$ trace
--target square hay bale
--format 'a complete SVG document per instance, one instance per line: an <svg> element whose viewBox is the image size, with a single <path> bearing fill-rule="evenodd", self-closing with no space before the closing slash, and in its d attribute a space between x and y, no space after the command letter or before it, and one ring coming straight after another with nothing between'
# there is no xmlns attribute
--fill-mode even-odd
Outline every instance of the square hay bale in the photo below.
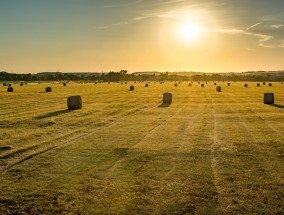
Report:
<svg viewBox="0 0 284 215"><path fill-rule="evenodd" d="M67 98L67 106L69 110L73 110L82 109L82 101L81 96L77 95L75 96L71 96Z"/></svg>
<svg viewBox="0 0 284 215"><path fill-rule="evenodd" d="M8 86L8 84L7 83L3 83L3 86Z"/></svg>
<svg viewBox="0 0 284 215"><path fill-rule="evenodd" d="M11 86L7 88L7 92L13 92L13 86L12 88Z"/></svg>
<svg viewBox="0 0 284 215"><path fill-rule="evenodd" d="M248 84L244 84L244 87L248 87Z"/></svg>
<svg viewBox="0 0 284 215"><path fill-rule="evenodd" d="M45 92L51 92L52 90L52 88L50 87L46 87L45 90Z"/></svg>
<svg viewBox="0 0 284 215"><path fill-rule="evenodd" d="M146 85L145 83L145 87L148 87L149 86L148 82Z"/></svg>
<svg viewBox="0 0 284 215"><path fill-rule="evenodd" d="M163 104L171 104L172 102L172 93L164 93L163 96Z"/></svg>
<svg viewBox="0 0 284 215"><path fill-rule="evenodd" d="M204 86L204 84L201 84L202 89Z"/></svg>
<svg viewBox="0 0 284 215"><path fill-rule="evenodd" d="M221 92L222 90L221 91L221 86L217 86L216 89L217 92Z"/></svg>
<svg viewBox="0 0 284 215"><path fill-rule="evenodd" d="M264 104L274 104L274 93L264 93L264 98L263 96L264 100Z"/></svg>
<svg viewBox="0 0 284 215"><path fill-rule="evenodd" d="M227 83L227 86L231 86L231 84L229 83Z"/></svg>
<svg viewBox="0 0 284 215"><path fill-rule="evenodd" d="M24 86L24 84L22 83L20 83L20 86Z"/></svg>
<svg viewBox="0 0 284 215"><path fill-rule="evenodd" d="M130 86L130 91L134 91L134 86Z"/></svg>

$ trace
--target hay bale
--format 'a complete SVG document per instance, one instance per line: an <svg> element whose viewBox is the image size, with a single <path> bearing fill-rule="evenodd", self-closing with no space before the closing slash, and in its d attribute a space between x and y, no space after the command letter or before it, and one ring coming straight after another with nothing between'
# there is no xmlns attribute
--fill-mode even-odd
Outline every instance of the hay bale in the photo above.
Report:
<svg viewBox="0 0 284 215"><path fill-rule="evenodd" d="M63 86L67 86L67 83L63 83Z"/></svg>
<svg viewBox="0 0 284 215"><path fill-rule="evenodd" d="M145 87L148 87L150 85L146 84L145 83Z"/></svg>
<svg viewBox="0 0 284 215"><path fill-rule="evenodd" d="M176 83L173 85L176 87L179 85Z"/></svg>
<svg viewBox="0 0 284 215"><path fill-rule="evenodd" d="M8 87L7 90L7 92L13 92L13 87Z"/></svg>
<svg viewBox="0 0 284 215"><path fill-rule="evenodd" d="M82 108L82 101L81 96L77 95L78 96L71 96L67 98L67 105L69 110L83 109Z"/></svg>
<svg viewBox="0 0 284 215"><path fill-rule="evenodd" d="M191 85L193 84L189 83L189 87L193 86Z"/></svg>
<svg viewBox="0 0 284 215"><path fill-rule="evenodd" d="M163 104L171 104L172 102L172 93L164 93L163 96Z"/></svg>
<svg viewBox="0 0 284 215"><path fill-rule="evenodd" d="M23 86L25 84L21 83L20 82L20 86Z"/></svg>
<svg viewBox="0 0 284 215"><path fill-rule="evenodd" d="M12 87L12 84L8 84L8 87Z"/></svg>
<svg viewBox="0 0 284 215"><path fill-rule="evenodd" d="M257 87L260 87L260 83L257 83Z"/></svg>
<svg viewBox="0 0 284 215"><path fill-rule="evenodd" d="M264 104L274 104L274 93L264 93Z"/></svg>
<svg viewBox="0 0 284 215"><path fill-rule="evenodd" d="M227 86L231 86L231 84L229 83L227 83Z"/></svg>
<svg viewBox="0 0 284 215"><path fill-rule="evenodd" d="M201 84L201 87L204 87L204 84Z"/></svg>
<svg viewBox="0 0 284 215"><path fill-rule="evenodd" d="M130 91L134 91L134 86L130 86Z"/></svg>
<svg viewBox="0 0 284 215"><path fill-rule="evenodd" d="M3 86L8 86L8 84L7 83L3 83Z"/></svg>
<svg viewBox="0 0 284 215"><path fill-rule="evenodd" d="M217 86L216 89L217 92L221 92L221 86Z"/></svg>
<svg viewBox="0 0 284 215"><path fill-rule="evenodd" d="M9 150L13 149L13 146L9 145L3 145L5 146L0 146L0 152L3 151Z"/></svg>
<svg viewBox="0 0 284 215"><path fill-rule="evenodd" d="M263 85L267 84L265 83L267 82L263 82Z"/></svg>
<svg viewBox="0 0 284 215"><path fill-rule="evenodd" d="M272 85L272 83L269 83L270 88Z"/></svg>
<svg viewBox="0 0 284 215"><path fill-rule="evenodd" d="M244 87L248 87L248 84L244 84Z"/></svg>
<svg viewBox="0 0 284 215"><path fill-rule="evenodd" d="M216 83L214 83L214 86L218 84Z"/></svg>
<svg viewBox="0 0 284 215"><path fill-rule="evenodd" d="M52 88L50 87L46 87L45 90L45 92L51 92L52 90Z"/></svg>

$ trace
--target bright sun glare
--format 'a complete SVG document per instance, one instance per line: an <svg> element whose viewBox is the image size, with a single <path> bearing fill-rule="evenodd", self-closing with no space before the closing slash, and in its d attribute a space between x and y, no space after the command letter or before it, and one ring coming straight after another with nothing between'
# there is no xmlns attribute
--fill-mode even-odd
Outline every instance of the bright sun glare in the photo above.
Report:
<svg viewBox="0 0 284 215"><path fill-rule="evenodd" d="M178 29L177 36L178 39L181 39L189 41L195 40L199 38L201 33L201 28L197 24L191 23L186 23L181 25L180 25Z"/></svg>

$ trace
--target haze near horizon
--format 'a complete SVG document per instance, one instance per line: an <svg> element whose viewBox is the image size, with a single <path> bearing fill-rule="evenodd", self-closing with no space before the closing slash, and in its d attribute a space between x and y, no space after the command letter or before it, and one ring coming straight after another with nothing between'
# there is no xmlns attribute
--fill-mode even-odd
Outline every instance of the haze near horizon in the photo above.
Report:
<svg viewBox="0 0 284 215"><path fill-rule="evenodd" d="M130 1L126 0L106 0L102 1L94 0L63 0L59 1L13 0L14 1L0 1L0 24L1 28L0 53L0 71L23 73L28 72L59 71L63 72L76 71L88 72L95 71L118 71L122 69L126 69L131 72L142 71L185 71L208 72L242 72L250 70L284 70L284 57L284 0L252 0L248 1L210 0L159 0L155 1L145 0Z"/></svg>

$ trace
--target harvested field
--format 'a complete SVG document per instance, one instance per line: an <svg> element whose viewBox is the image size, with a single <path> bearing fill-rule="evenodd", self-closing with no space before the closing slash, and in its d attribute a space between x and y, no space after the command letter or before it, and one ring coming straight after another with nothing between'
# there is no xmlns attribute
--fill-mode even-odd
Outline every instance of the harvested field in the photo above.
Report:
<svg viewBox="0 0 284 215"><path fill-rule="evenodd" d="M84 84L68 83L67 88L60 84L53 84L51 93L44 93L42 89L49 84L29 84L24 87L13 85L14 93L8 93L6 87L0 86L0 126L1 132L0 146L13 146L11 150L0 151L0 214L229 214L284 214L284 89L282 83L275 83L271 86L249 83L249 88L244 88L244 83L218 83L222 88L222 93L217 92L213 82L208 82L204 88L194 82L191 87L185 82L175 87L173 82L157 83L151 82L148 88L142 83L128 82L135 87L135 91L129 93L129 85L113 83ZM80 94L84 103L82 109L71 111L66 108L66 97ZM273 92L275 96L275 105L263 105L263 95L267 92ZM172 105L162 106L162 96L165 91L173 94Z"/></svg>

